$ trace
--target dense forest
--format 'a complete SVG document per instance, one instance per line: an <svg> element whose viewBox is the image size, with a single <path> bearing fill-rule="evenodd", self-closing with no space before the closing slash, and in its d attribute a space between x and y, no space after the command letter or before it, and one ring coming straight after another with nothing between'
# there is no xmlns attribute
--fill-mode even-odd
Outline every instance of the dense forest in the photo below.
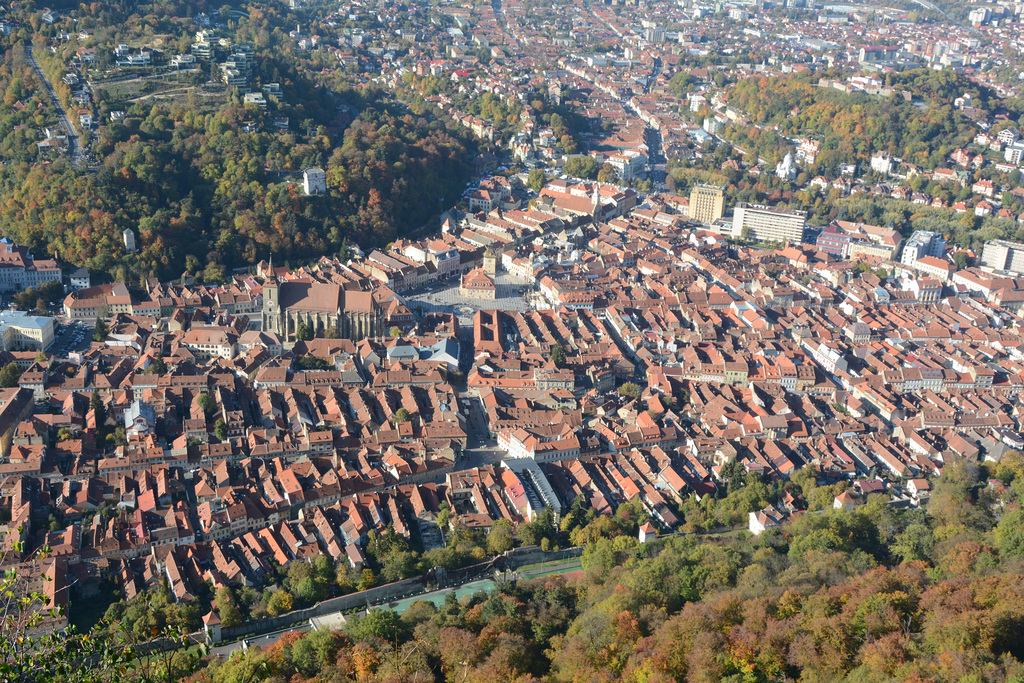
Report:
<svg viewBox="0 0 1024 683"><path fill-rule="evenodd" d="M818 85L819 78L829 79L829 73L809 72L774 78L754 77L739 81L728 89L729 104L747 115L755 126L728 126L724 136L751 154L762 156L773 162L779 162L789 144L785 138L809 137L821 141L821 149L816 162L819 171L829 177L837 177L840 163L865 162L876 152L884 151L928 170L944 165L947 154L971 141L977 131L976 126L953 107L953 100L968 92L975 95L981 108L995 106L994 100L965 77L950 70L936 71L920 69L887 76L885 85L898 91L889 97L843 92ZM914 101L903 99L902 90L912 93Z"/></svg>
<svg viewBox="0 0 1024 683"><path fill-rule="evenodd" d="M98 145L109 152L96 174L79 173L62 160L49 165L12 164L0 170L1 216L9 236L69 262L112 273L118 280L178 276L185 268L206 270L213 280L218 269L247 265L273 253L282 259L310 259L339 250L345 235L353 242L371 246L392 241L399 232L418 227L441 209L440 197L455 198L469 171L466 147L440 123L398 112L368 91L362 112L336 141L323 129L309 139L293 133L238 133L239 119L262 119L261 113L230 104L207 117L161 105L132 107L123 123L110 125ZM328 173L328 196L304 197L301 188L301 169L321 165ZM139 254L126 259L120 236L125 227L137 231ZM206 263L185 263L191 254L209 254Z"/></svg>

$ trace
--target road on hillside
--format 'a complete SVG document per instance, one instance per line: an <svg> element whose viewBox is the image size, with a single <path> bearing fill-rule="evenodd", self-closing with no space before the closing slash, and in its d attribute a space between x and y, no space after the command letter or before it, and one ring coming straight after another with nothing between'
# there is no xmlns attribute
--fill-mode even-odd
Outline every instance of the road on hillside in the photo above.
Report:
<svg viewBox="0 0 1024 683"><path fill-rule="evenodd" d="M70 115L59 98L53 85L45 75L34 55L32 45L25 45L25 57L46 89L53 105L57 111L59 122L67 137L68 149L72 162L75 167L81 166L84 160L84 154L77 134L71 123Z"/></svg>

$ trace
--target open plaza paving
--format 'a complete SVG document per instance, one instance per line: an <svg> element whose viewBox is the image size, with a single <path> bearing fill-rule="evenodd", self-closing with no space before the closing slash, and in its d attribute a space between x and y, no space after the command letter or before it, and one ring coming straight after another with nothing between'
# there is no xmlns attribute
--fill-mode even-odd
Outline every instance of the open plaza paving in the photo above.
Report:
<svg viewBox="0 0 1024 683"><path fill-rule="evenodd" d="M526 280L500 271L494 278L496 289L496 298L488 299L465 296L460 292L460 279L456 278L432 285L404 297L408 305L413 311L455 313L463 324L471 324L473 314L480 309L488 309L508 311L527 311L537 309L542 300Z"/></svg>

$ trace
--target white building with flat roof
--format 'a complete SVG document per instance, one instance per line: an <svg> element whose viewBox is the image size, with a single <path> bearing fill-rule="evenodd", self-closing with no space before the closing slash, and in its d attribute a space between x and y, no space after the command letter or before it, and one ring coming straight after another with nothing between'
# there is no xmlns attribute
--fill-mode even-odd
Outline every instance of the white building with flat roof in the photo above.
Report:
<svg viewBox="0 0 1024 683"><path fill-rule="evenodd" d="M783 242L787 240L798 243L802 242L806 220L806 212L754 204L738 203L734 212L732 237L737 238L743 237L756 242Z"/></svg>
<svg viewBox="0 0 1024 683"><path fill-rule="evenodd" d="M321 168L308 168L303 172L304 188L305 194L309 195L326 194L326 174Z"/></svg>
<svg viewBox="0 0 1024 683"><path fill-rule="evenodd" d="M626 151L614 153L609 155L607 161L615 170L621 180L631 180L638 177L643 174L648 162L648 157L643 153L633 150L626 150Z"/></svg>
<svg viewBox="0 0 1024 683"><path fill-rule="evenodd" d="M984 246L980 263L982 267L998 271L1003 271L1015 275L1024 274L1024 243L1001 240L989 240Z"/></svg>
<svg viewBox="0 0 1024 683"><path fill-rule="evenodd" d="M905 243L901 259L904 265L913 266L917 260L925 256L939 258L944 255L946 247L946 240L935 232L918 230L914 232L910 239Z"/></svg>

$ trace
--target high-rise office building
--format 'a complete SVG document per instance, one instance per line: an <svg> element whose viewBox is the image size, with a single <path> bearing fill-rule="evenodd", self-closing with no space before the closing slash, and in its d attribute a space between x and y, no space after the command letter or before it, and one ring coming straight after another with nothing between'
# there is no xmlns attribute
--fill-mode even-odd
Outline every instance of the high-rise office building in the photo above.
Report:
<svg viewBox="0 0 1024 683"><path fill-rule="evenodd" d="M689 218L693 221L709 224L721 218L724 211L724 188L719 186L699 184L692 189L690 197L689 210Z"/></svg>

